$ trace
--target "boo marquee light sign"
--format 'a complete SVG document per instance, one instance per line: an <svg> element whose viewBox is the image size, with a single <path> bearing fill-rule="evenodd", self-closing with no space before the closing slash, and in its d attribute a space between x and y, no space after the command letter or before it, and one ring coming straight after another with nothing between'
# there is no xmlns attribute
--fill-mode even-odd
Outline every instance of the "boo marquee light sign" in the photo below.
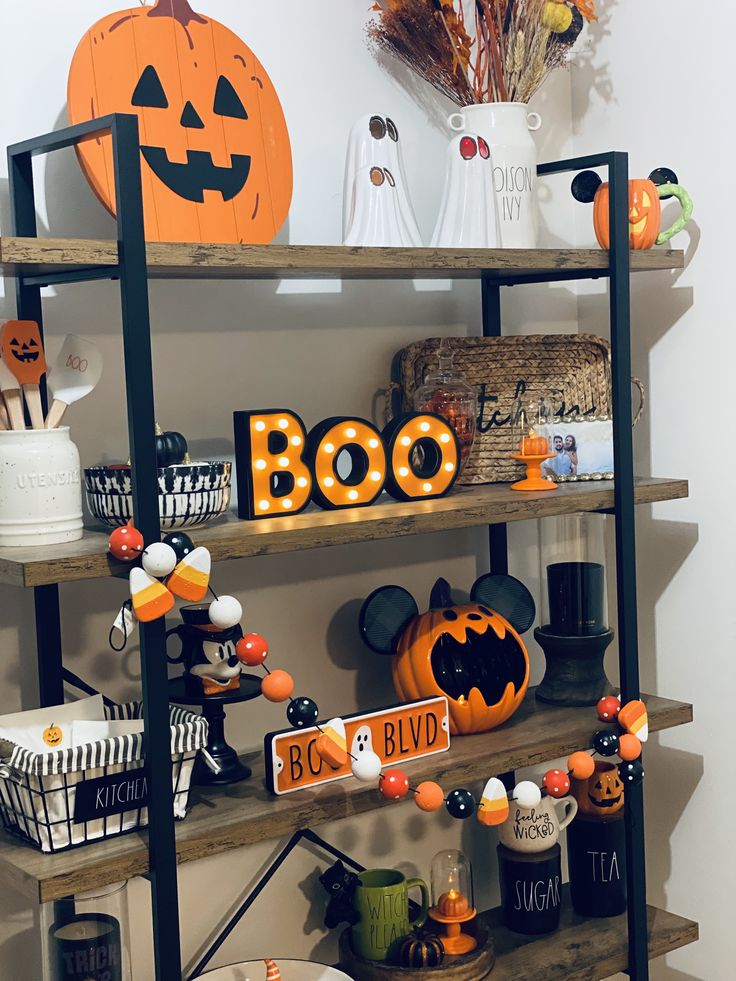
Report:
<svg viewBox="0 0 736 981"><path fill-rule="evenodd" d="M334 417L323 421L308 433L300 417L287 409L234 412L236 463L239 516L248 520L301 512L312 500L325 510L369 506L385 490L395 499L405 501L437 498L447 494L457 479L460 450L454 431L441 416L424 413L411 413L392 420L382 432L366 420L348 417Z"/></svg>

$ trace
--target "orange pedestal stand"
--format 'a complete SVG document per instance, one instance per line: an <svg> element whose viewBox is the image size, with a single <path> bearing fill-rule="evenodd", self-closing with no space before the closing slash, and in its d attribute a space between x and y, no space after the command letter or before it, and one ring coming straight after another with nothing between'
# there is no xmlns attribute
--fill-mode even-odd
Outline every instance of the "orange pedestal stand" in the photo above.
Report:
<svg viewBox="0 0 736 981"><path fill-rule="evenodd" d="M533 455L512 454L513 459L518 460L526 465L526 476L523 480L512 483L511 488L518 491L549 491L557 489L557 485L543 477L541 473L541 465L545 460L553 458L555 453L547 453L543 454Z"/></svg>

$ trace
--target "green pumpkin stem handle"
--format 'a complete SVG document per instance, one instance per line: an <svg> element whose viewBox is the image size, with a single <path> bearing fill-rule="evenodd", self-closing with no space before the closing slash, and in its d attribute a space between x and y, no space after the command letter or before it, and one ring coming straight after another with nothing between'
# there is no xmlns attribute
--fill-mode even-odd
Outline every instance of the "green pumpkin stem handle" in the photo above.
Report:
<svg viewBox="0 0 736 981"><path fill-rule="evenodd" d="M658 186L657 188L660 199L671 196L677 198L682 208L681 214L669 229L660 232L656 240L657 246L666 243L676 234L682 230L690 219L693 212L693 202L686 190L679 184L666 183Z"/></svg>

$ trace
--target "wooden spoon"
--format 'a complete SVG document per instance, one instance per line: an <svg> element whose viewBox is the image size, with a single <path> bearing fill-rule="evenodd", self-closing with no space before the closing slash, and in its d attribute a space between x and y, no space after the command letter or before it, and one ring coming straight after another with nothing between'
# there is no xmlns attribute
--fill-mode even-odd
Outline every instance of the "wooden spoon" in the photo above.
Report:
<svg viewBox="0 0 736 981"><path fill-rule="evenodd" d="M102 373L103 361L101 352L97 346L89 340L75 335L67 335L61 349L48 373L48 384L53 397L53 401L46 419L46 429L58 428L68 406L91 393L98 383Z"/></svg>
<svg viewBox="0 0 736 981"><path fill-rule="evenodd" d="M14 375L2 359L0 362L0 390L3 395L9 419L11 430L25 430L25 421L23 409L23 403L19 384Z"/></svg>
<svg viewBox="0 0 736 981"><path fill-rule="evenodd" d="M33 428L38 429L45 428L39 385L42 377L46 371L46 364L43 345L38 324L32 321L9 320L3 326L0 335L0 349L3 360L23 388Z"/></svg>

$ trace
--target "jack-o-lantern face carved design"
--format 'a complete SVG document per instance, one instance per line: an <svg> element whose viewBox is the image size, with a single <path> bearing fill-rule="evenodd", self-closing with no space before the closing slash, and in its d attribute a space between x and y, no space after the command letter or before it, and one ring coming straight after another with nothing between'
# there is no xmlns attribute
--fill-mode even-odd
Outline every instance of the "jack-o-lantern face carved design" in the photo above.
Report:
<svg viewBox="0 0 736 981"><path fill-rule="evenodd" d="M224 26L193 11L187 0L157 0L155 6L115 12L99 20L80 41L70 69L68 92L69 116L73 123L115 112L136 113L139 117L146 238L150 241L183 241L265 243L271 241L288 214L293 184L291 152L286 122L272 82L247 45ZM106 137L79 145L78 154L85 173L104 205L115 213L111 139Z"/></svg>
<svg viewBox="0 0 736 981"><path fill-rule="evenodd" d="M631 249L639 250L651 248L654 244L662 244L683 228L692 215L692 202L684 189L677 182L677 175L669 168L659 168L651 172L649 179L633 179L629 181L629 244ZM576 176L572 184L572 192L576 200L586 203L593 202L593 217L595 233L601 248L610 249L610 196L608 183L602 183L600 178L594 171L584 171ZM662 214L661 201L676 196L682 207L682 213L670 228L660 232Z"/></svg>
<svg viewBox="0 0 736 981"><path fill-rule="evenodd" d="M596 760L594 774L587 780L572 780L572 792L578 803L578 808L581 813L601 819L605 819L619 813L624 805L624 785L620 778L616 764Z"/></svg>
<svg viewBox="0 0 736 981"><path fill-rule="evenodd" d="M415 601L404 589L392 586L377 590L364 602L360 618L361 631L369 646L380 653L393 653L393 680L399 697L407 701L442 695L448 698L451 733L459 734L487 731L505 722L519 706L525 695L529 679L529 658L520 635L530 627L536 614L533 599L524 586L510 576L482 576L471 590L471 603L457 605L453 603L448 584L440 578L432 591L429 612L419 615Z"/></svg>
<svg viewBox="0 0 736 981"><path fill-rule="evenodd" d="M12 320L5 323L0 334L0 352L5 363L21 384L37 383L46 369L46 366L39 326L35 321Z"/></svg>

